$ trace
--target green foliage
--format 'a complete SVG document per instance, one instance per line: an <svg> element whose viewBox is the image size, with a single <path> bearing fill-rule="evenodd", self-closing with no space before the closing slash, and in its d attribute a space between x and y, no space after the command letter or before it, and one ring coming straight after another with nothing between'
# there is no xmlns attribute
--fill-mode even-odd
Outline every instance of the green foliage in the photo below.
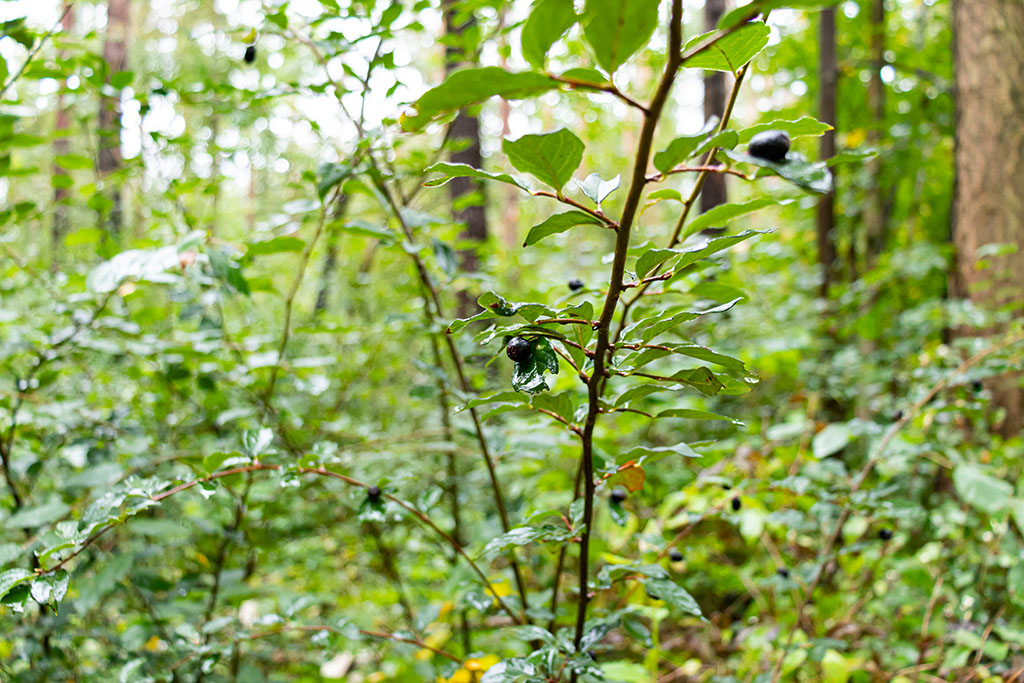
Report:
<svg viewBox="0 0 1024 683"><path fill-rule="evenodd" d="M463 32L438 35L437 3L320 0L321 11L280 3L256 16L224 15L215 3L157 8L134 24L127 70L108 74L102 22L83 10L71 35L22 19L4 23L0 233L0 679L104 681L655 681L673 676L712 681L898 681L922 667L937 680L1008 680L1024 650L1024 496L1020 438L997 437L991 381L1021 368L1019 325L947 297L952 128L949 3L888 3L884 121L872 121L866 102L869 14L851 2L838 12L841 68L837 158L817 159L815 143L830 127L815 119L817 12L828 0L756 0L731 11L710 34L687 2L681 79L744 68L733 116L700 124L688 80L676 83L660 115L649 104L665 67L672 2L463 0L449 9ZM839 270L828 299L820 298L813 207L834 189ZM123 165L103 175L94 160L99 98L121 89ZM482 122L484 169L443 160L467 144L437 126L465 107ZM868 258L861 245L865 201L873 182L884 187L889 229L882 249ZM771 163L743 153L753 135L774 128L794 138L787 161ZM698 214L697 178L728 171L729 202ZM492 234L479 244L450 215L483 202ZM529 341L529 357L512 362L502 350L512 336ZM991 329L998 319L1009 338L949 334L949 329ZM440 79L445 46L469 65ZM54 129L59 106L68 108L67 130ZM241 56L255 42L261 56L250 66Z"/></svg>

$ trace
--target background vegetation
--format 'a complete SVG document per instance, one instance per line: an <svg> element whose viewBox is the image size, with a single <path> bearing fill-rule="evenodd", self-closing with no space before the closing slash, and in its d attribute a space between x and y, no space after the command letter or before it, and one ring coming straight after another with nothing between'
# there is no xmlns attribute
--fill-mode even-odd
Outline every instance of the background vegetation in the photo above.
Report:
<svg viewBox="0 0 1024 683"><path fill-rule="evenodd" d="M758 0L738 7L716 0L361 1L152 1L3 2L0 47L0 457L0 679L23 681L799 681L1019 681L1024 669L1024 491L1020 427L1020 247L1024 234L1014 174L980 177L978 168L1024 152L1011 104L1022 74L988 68L978 55L1011 61L1024 53L1023 10L1010 0ZM773 165L746 154L750 136L766 127L790 131L790 160ZM987 108L990 131L961 140L969 106ZM530 357L513 363L503 347L513 335L530 340ZM464 163L501 177L477 185Z"/></svg>

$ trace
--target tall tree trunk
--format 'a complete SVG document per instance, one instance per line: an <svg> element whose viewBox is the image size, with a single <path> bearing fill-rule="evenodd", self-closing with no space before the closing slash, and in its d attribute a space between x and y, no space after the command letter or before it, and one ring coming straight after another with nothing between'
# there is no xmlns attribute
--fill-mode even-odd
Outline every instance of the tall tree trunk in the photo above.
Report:
<svg viewBox="0 0 1024 683"><path fill-rule="evenodd" d="M68 196L68 174L56 161L53 168L54 182L54 206L51 230L51 269L57 269L60 262L60 248L68 228L67 200ZM68 130L70 126L71 112L66 100L66 80L58 94L53 151L55 158L69 153ZM62 20L62 33L69 34L73 31L75 22L74 7L70 2L65 2Z"/></svg>
<svg viewBox="0 0 1024 683"><path fill-rule="evenodd" d="M885 64L885 11L884 0L869 0L871 8L870 23L870 41L869 45L871 65L867 96L871 119L867 138L869 146L877 148L881 141L885 118L885 103L882 70ZM882 155L877 155L868 162L868 188L864 215L863 258L865 271L870 269L878 255L884 250L886 239L886 215L881 177L882 171Z"/></svg>
<svg viewBox="0 0 1024 683"><path fill-rule="evenodd" d="M98 170L101 178L106 179L121 167L122 159L120 143L121 127L121 113L119 90L116 96L101 96L99 115ZM107 67L107 85L113 75L127 69L127 42L129 30L129 18L130 0L107 0L107 20L103 50L103 57ZM112 233L120 232L122 225L122 198L120 188L115 184L110 190L109 196L113 204L107 220L107 226Z"/></svg>
<svg viewBox="0 0 1024 683"><path fill-rule="evenodd" d="M448 183L454 219L466 225L461 238L484 243L488 234L482 184L472 178L457 178ZM476 116L462 109L450 126L448 140L453 149L450 155L451 163L464 163L476 168L482 168L479 121ZM458 0L443 0L446 33L451 36L460 36L475 25L475 20L471 12L467 15ZM465 65L467 57L462 46L457 42L446 47L446 72L450 73ZM476 249L467 249L460 252L461 269L470 272L478 270L479 263ZM474 305L468 292L462 291L459 295L460 314L471 313ZM480 199L474 200L466 195L476 194Z"/></svg>
<svg viewBox="0 0 1024 683"><path fill-rule="evenodd" d="M836 127L836 108L838 81L838 72L836 54L836 12L834 8L828 8L821 11L819 22L819 73L818 118L824 122ZM818 201L816 220L816 231L818 251L818 258L822 271L821 296L827 299L833 279L837 256L834 233L834 214L835 190ZM820 159L825 160L835 156L835 130L826 133L820 140L819 153Z"/></svg>
<svg viewBox="0 0 1024 683"><path fill-rule="evenodd" d="M1018 175L1024 164L1024 110L1021 106L1021 94L1024 90L1024 5L1018 0L953 0L955 36L954 51L956 111L956 185L953 210L953 235L958 262L953 279L953 292L988 308L1011 307L1019 317L1024 286L1024 199ZM996 379L990 385L995 404L1007 412L998 430L1007 437L1020 432L1024 415L1024 401L1019 373ZM1016 246L1015 253L986 257L988 267L978 269L978 248L989 243L1009 243Z"/></svg>
<svg viewBox="0 0 1024 683"><path fill-rule="evenodd" d="M709 71L704 79L703 111L705 120L724 115L726 101L726 80L725 73L720 71ZM707 175L700 197L700 207L702 213L727 202L726 173L712 173ZM704 7L704 19L705 31L715 30L726 9L726 0L706 0ZM723 228L711 228L703 232L712 234L721 232Z"/></svg>

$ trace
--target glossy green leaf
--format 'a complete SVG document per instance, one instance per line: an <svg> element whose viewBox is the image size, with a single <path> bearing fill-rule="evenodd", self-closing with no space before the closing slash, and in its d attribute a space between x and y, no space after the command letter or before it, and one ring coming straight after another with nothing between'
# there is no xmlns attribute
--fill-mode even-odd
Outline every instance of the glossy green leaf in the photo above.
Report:
<svg viewBox="0 0 1024 683"><path fill-rule="evenodd" d="M512 165L521 172L530 174L559 193L582 162L584 143L569 130L563 128L551 133L535 135L525 135L515 140L504 139L502 148Z"/></svg>
<svg viewBox="0 0 1024 683"><path fill-rule="evenodd" d="M455 111L497 96L510 100L521 99L541 94L558 87L558 83L542 74L527 72L510 72L499 67L480 67L460 70L452 74L440 85L426 92L415 104L416 114L402 116L401 124L404 129L410 131L420 129L439 115Z"/></svg>
<svg viewBox="0 0 1024 683"><path fill-rule="evenodd" d="M963 501L982 512L991 515L997 515L1007 509L1014 491L1012 486L1007 482L997 478L988 473L979 465L965 463L957 466L953 471L952 479L957 494Z"/></svg>
<svg viewBox="0 0 1024 683"><path fill-rule="evenodd" d="M832 188L832 175L825 162L810 162L797 152L790 152L786 159L780 162L775 162L743 153L725 150L727 156L737 162L748 163L770 170L801 188L810 192L821 194L828 194Z"/></svg>
<svg viewBox="0 0 1024 683"><path fill-rule="evenodd" d="M553 215L541 223L531 228L523 244L524 247L532 245L549 236L564 232L578 225L600 225L601 221L592 215L576 210Z"/></svg>
<svg viewBox="0 0 1024 683"><path fill-rule="evenodd" d="M663 600L684 613L700 617L702 613L697 601L685 590L669 578L647 578L642 581L649 596L655 599Z"/></svg>
<svg viewBox="0 0 1024 683"><path fill-rule="evenodd" d="M540 70L544 70L547 54L553 44L576 23L577 18L572 0L536 0L521 32L521 43L523 56L531 66Z"/></svg>
<svg viewBox="0 0 1024 683"><path fill-rule="evenodd" d="M814 136L820 136L833 129L832 126L809 116L805 116L795 120L777 120L752 126L738 131L740 143L747 143L756 134L769 130L782 130L787 132L791 138Z"/></svg>
<svg viewBox="0 0 1024 683"><path fill-rule="evenodd" d="M585 37L601 67L608 73L613 73L637 51L647 43L657 25L660 0L587 0L582 19Z"/></svg>
<svg viewBox="0 0 1024 683"><path fill-rule="evenodd" d="M466 164L458 163L457 164L441 162L433 165L426 169L423 173L442 173L440 177L425 180L424 185L430 187L442 186L455 178L468 177L500 181L528 191L528 186L522 181L507 174L500 173L494 174L480 170Z"/></svg>
<svg viewBox="0 0 1024 683"><path fill-rule="evenodd" d="M717 40L707 48L695 54L684 62L684 67L723 71L734 73L762 50L767 45L770 33L769 27L762 22L753 22L734 31ZM715 37L717 30L693 37L684 48L685 53Z"/></svg>

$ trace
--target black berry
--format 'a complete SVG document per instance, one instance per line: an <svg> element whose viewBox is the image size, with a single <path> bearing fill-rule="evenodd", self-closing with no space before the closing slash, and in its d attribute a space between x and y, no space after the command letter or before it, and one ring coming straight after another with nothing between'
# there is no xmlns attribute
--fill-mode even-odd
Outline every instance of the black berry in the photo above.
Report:
<svg viewBox="0 0 1024 683"><path fill-rule="evenodd" d="M890 529L884 528L878 531L878 536L882 541L887 541L892 539L893 533Z"/></svg>
<svg viewBox="0 0 1024 683"><path fill-rule="evenodd" d="M244 59L245 63L250 64L254 63L256 56L256 45L250 45L246 47L244 55Z"/></svg>
<svg viewBox="0 0 1024 683"><path fill-rule="evenodd" d="M367 496L370 501L376 501L380 499L381 495L381 489L377 486L370 486L367 490Z"/></svg>
<svg viewBox="0 0 1024 683"><path fill-rule="evenodd" d="M779 567L776 572L779 577L784 578L789 578L790 574L789 570L784 567Z"/></svg>
<svg viewBox="0 0 1024 683"><path fill-rule="evenodd" d="M733 498L731 502L731 506L734 511L739 511L743 505L738 497L737 498Z"/></svg>
<svg viewBox="0 0 1024 683"><path fill-rule="evenodd" d="M616 487L618 488L613 489L610 495L610 498L612 502L621 504L626 499L627 495L626 491L622 488Z"/></svg>
<svg viewBox="0 0 1024 683"><path fill-rule="evenodd" d="M508 343L506 347L507 356L512 360L518 362L526 361L530 357L532 350L529 341L521 337L514 337Z"/></svg>
<svg viewBox="0 0 1024 683"><path fill-rule="evenodd" d="M971 384L971 389L975 394L979 393L983 390L984 386L982 380L974 380Z"/></svg>
<svg viewBox="0 0 1024 683"><path fill-rule="evenodd" d="M790 136L783 130L769 130L754 135L748 144L748 153L753 156L775 162L784 161L790 148Z"/></svg>
<svg viewBox="0 0 1024 683"><path fill-rule="evenodd" d="M581 289L585 286L584 282L578 278L574 278L568 281L568 286L571 291L577 291Z"/></svg>
<svg viewBox="0 0 1024 683"><path fill-rule="evenodd" d="M683 554L677 549L672 549L670 553L670 559L674 562L680 562L683 558Z"/></svg>

